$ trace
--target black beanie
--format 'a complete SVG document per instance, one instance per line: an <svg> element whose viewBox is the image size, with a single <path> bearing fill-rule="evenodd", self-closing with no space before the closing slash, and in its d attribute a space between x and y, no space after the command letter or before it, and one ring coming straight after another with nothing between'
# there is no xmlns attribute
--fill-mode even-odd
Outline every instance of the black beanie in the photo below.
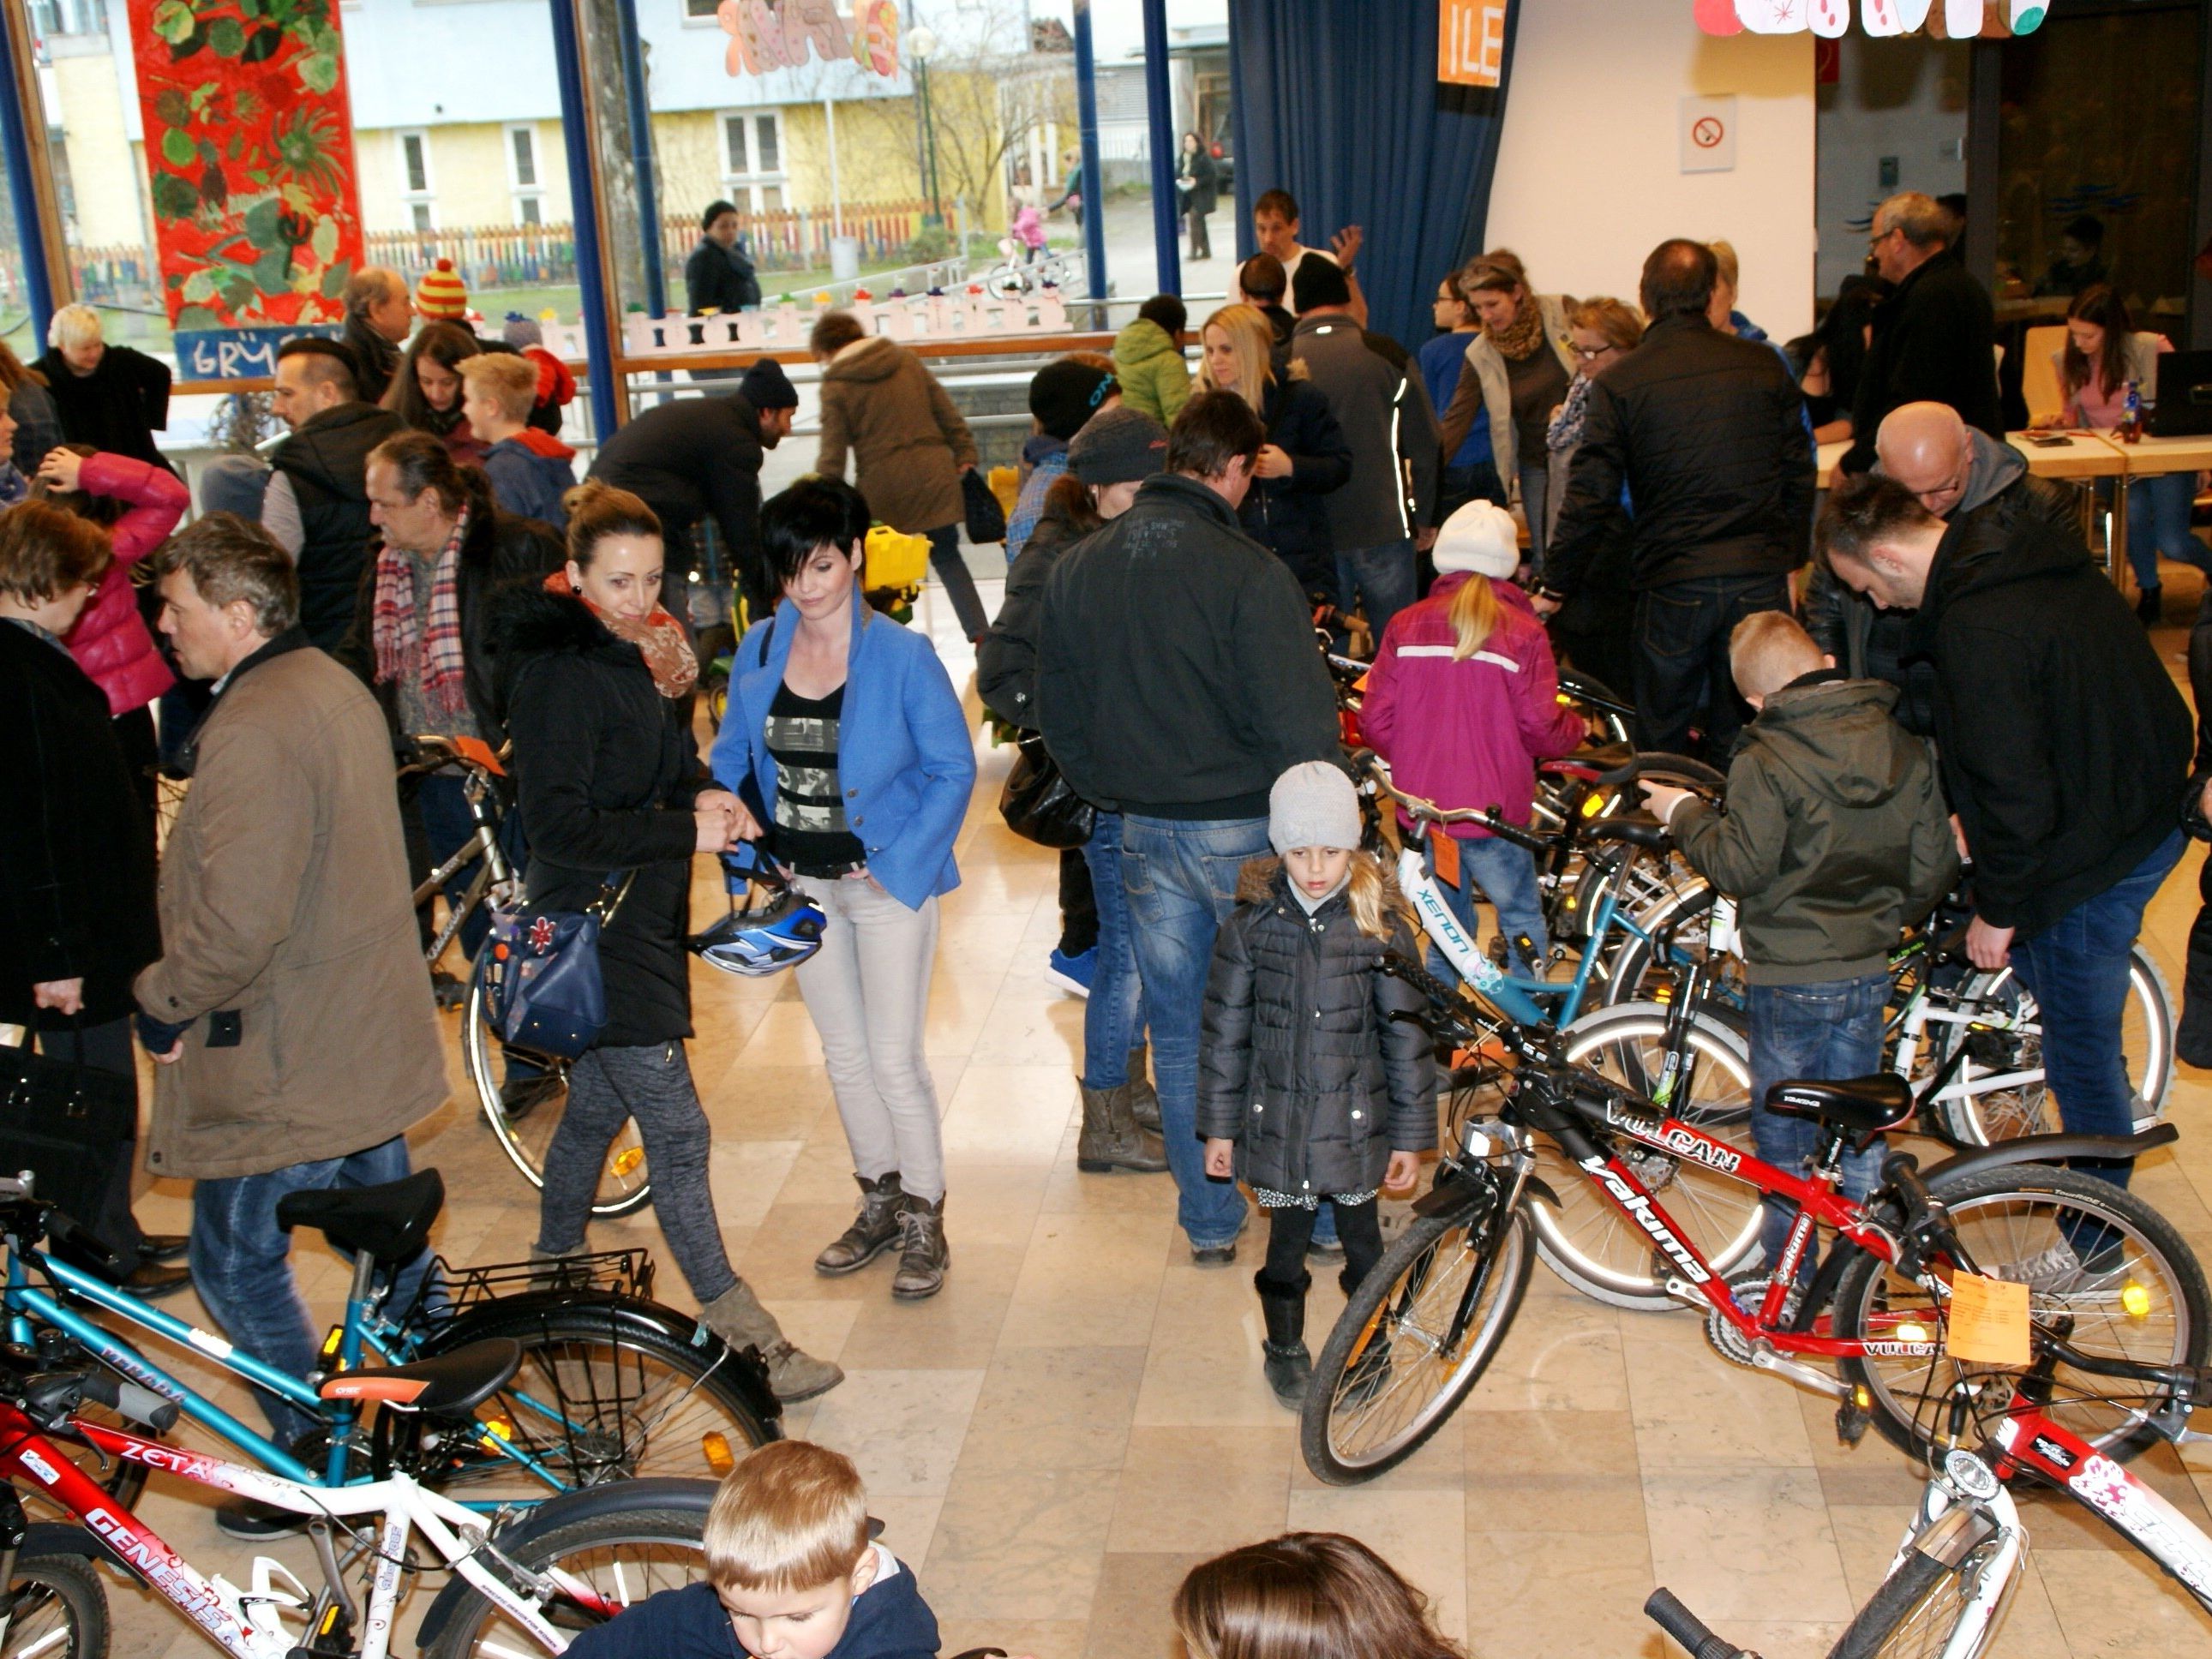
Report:
<svg viewBox="0 0 2212 1659"><path fill-rule="evenodd" d="M763 357L745 369L739 388L740 392L757 411L797 407L799 398L781 364L774 358Z"/></svg>
<svg viewBox="0 0 2212 1659"><path fill-rule="evenodd" d="M1064 442L1070 441L1120 388L1113 373L1064 358L1048 364L1033 377L1029 392L1029 407L1047 434Z"/></svg>
<svg viewBox="0 0 2212 1659"><path fill-rule="evenodd" d="M1351 304L1351 288L1342 270L1328 256L1317 252L1308 252L1300 261L1291 283L1296 311L1302 314L1316 307L1343 306Z"/></svg>
<svg viewBox="0 0 2212 1659"><path fill-rule="evenodd" d="M726 200L718 200L710 204L703 211L702 216L702 232L710 228L716 219L725 214L734 214L738 212L735 204Z"/></svg>

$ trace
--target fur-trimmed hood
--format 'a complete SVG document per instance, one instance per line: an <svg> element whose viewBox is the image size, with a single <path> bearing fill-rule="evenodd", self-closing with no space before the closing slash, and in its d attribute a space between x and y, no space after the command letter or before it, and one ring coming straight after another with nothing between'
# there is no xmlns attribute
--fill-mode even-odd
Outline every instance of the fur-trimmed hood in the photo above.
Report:
<svg viewBox="0 0 2212 1659"><path fill-rule="evenodd" d="M553 592L541 582L526 581L506 586L492 596L486 623L487 642L495 655L505 660L557 653L583 653L619 642L580 597Z"/></svg>
<svg viewBox="0 0 2212 1659"><path fill-rule="evenodd" d="M1246 860L1241 867L1236 895L1237 902L1251 903L1265 901L1284 889L1285 879L1281 856L1274 854L1263 854Z"/></svg>

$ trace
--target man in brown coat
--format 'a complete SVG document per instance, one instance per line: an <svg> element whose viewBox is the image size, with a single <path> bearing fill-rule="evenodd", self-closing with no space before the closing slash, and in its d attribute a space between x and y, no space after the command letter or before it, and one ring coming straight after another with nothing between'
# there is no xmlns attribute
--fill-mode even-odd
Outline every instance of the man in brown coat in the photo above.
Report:
<svg viewBox="0 0 2212 1659"><path fill-rule="evenodd" d="M821 364L822 441L816 471L823 478L843 478L848 449L872 517L903 533L926 535L931 543L931 562L945 588L963 633L973 642L988 631L988 619L959 550L960 526L964 518L963 474L976 467L979 454L969 428L945 390L916 355L887 337L868 336L851 313L830 312L816 322L809 347Z"/></svg>
<svg viewBox="0 0 2212 1659"><path fill-rule="evenodd" d="M164 954L136 978L141 1038L159 1063L147 1163L155 1174L197 1180L189 1259L201 1300L240 1348L293 1376L314 1368L317 1343L289 1268L290 1237L276 1223L277 1201L292 1191L373 1185L410 1173L404 1132L446 1099L441 1042L416 935L385 719L370 693L298 628L298 580L292 562L262 527L228 514L213 514L173 538L157 557L163 630L187 677L215 682L215 697L185 749L193 782L166 845L158 897ZM282 1444L315 1426L308 1416L265 1394L261 1401ZM425 1255L401 1270L400 1292L409 1294L428 1266Z"/></svg>

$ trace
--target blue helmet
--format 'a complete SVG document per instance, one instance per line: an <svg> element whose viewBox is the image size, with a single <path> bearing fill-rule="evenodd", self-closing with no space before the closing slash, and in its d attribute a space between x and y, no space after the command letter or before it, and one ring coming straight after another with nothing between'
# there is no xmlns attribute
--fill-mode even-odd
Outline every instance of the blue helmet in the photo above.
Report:
<svg viewBox="0 0 2212 1659"><path fill-rule="evenodd" d="M732 890L751 884L771 895L764 905L750 897L711 927L690 939L690 948L710 965L732 974L763 977L802 962L819 950L826 917L819 906L792 890L770 864L753 854L750 856L725 855Z"/></svg>

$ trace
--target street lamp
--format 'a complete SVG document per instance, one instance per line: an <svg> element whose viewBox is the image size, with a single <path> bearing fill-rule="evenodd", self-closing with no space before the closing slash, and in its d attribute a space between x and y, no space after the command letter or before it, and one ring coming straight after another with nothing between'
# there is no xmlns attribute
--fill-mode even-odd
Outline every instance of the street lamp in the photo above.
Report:
<svg viewBox="0 0 2212 1659"><path fill-rule="evenodd" d="M936 35L926 26L910 28L907 40L908 50L915 64L915 82L924 154L924 188L931 201L931 211L925 220L927 226L941 227L944 222L939 191L933 125L933 107L931 98L927 64L939 46Z"/></svg>

